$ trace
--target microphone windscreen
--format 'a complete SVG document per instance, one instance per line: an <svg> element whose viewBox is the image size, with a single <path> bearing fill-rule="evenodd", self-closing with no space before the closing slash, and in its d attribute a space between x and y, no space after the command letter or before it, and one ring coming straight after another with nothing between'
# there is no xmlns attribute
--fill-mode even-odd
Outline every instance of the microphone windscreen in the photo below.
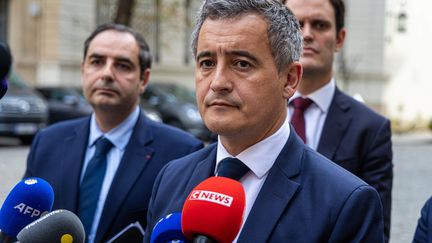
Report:
<svg viewBox="0 0 432 243"><path fill-rule="evenodd" d="M14 238L22 228L41 217L42 215L51 211L54 198L54 193L52 188L49 183L42 179L34 177L25 179L16 184L6 198L0 210L0 227L1 231Z"/></svg>
<svg viewBox="0 0 432 243"><path fill-rule="evenodd" d="M179 243L188 241L185 237L182 232L181 223L181 217L182 219L181 213L177 212L176 213L172 213L159 220L155 226L152 232L150 243L164 243L174 241Z"/></svg>
<svg viewBox="0 0 432 243"><path fill-rule="evenodd" d="M12 62L12 57L9 48L6 43L0 41L0 81L5 79L7 75L9 72Z"/></svg>
<svg viewBox="0 0 432 243"><path fill-rule="evenodd" d="M17 238L20 243L45 243L49 242L76 243L85 243L85 231L83 226L81 222L77 216L73 213L67 210L60 209L47 214L39 219L33 222L25 227L18 233Z"/></svg>
<svg viewBox="0 0 432 243"><path fill-rule="evenodd" d="M237 235L241 227L245 205L245 192L241 183L235 180L223 177L210 177L194 188L187 198L182 210L182 230L187 239L192 239L194 235L203 235L219 242L232 242Z"/></svg>

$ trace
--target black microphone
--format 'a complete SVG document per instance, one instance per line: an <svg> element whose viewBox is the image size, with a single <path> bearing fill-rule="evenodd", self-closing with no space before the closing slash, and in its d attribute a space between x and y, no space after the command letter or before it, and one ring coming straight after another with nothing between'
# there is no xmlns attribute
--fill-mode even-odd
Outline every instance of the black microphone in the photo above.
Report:
<svg viewBox="0 0 432 243"><path fill-rule="evenodd" d="M4 96L7 90L7 83L6 78L10 70L12 62L12 58L8 45L5 43L0 41L0 99Z"/></svg>
<svg viewBox="0 0 432 243"><path fill-rule="evenodd" d="M140 223L138 221L130 224L118 233L112 238L105 243L113 243L134 242L143 242L144 238L144 232L145 232Z"/></svg>
<svg viewBox="0 0 432 243"><path fill-rule="evenodd" d="M84 228L81 222L78 217L73 213L67 210L60 209L47 214L39 219L31 223L25 227L18 233L17 238L19 241L19 243L37 243L60 242L85 243L85 233Z"/></svg>

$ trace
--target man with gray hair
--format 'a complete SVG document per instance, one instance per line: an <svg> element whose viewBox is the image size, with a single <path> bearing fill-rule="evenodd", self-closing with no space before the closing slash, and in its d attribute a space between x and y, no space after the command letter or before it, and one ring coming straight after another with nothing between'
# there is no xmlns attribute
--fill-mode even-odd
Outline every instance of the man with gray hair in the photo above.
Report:
<svg viewBox="0 0 432 243"><path fill-rule="evenodd" d="M158 220L171 213L182 211L183 205L189 194L198 184L215 174L220 175L220 169L229 158L247 169L245 174L237 177L246 192L244 215L241 228L234 241L239 242L383 242L383 228L382 209L378 193L370 186L345 170L317 153L305 145L290 125L287 118L287 101L295 92L302 75L302 67L298 60L302 49L300 27L292 12L278 1L272 0L206 0L199 11L192 42L192 48L196 63L195 72L197 100L201 115L208 128L218 135L218 142L185 157L172 161L161 170L155 182L148 212L147 241L151 236L153 228Z"/></svg>

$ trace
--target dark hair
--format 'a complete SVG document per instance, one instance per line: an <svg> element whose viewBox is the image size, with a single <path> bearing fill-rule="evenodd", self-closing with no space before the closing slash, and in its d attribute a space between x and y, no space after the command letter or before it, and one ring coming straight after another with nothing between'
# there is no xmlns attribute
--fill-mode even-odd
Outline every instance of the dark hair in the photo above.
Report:
<svg viewBox="0 0 432 243"><path fill-rule="evenodd" d="M336 26L336 34L338 34L341 29L344 28L345 16L345 7L344 0L329 0L334 10ZM282 3L285 4L289 0L282 0Z"/></svg>
<svg viewBox="0 0 432 243"><path fill-rule="evenodd" d="M336 23L336 31L337 35L341 29L344 28L345 16L345 5L343 0L330 0L334 10Z"/></svg>
<svg viewBox="0 0 432 243"><path fill-rule="evenodd" d="M206 0L203 3L197 15L196 22L192 36L192 40L191 47L195 58L197 53L197 45L199 33L204 22L208 18L213 20L218 19L232 19L249 14L257 14L263 17L266 21L268 25L267 31L267 35L271 52L276 64L278 71L282 71L285 66L293 62L299 60L302 49L302 38L298 21L290 10L279 1L275 0Z"/></svg>
<svg viewBox="0 0 432 243"><path fill-rule="evenodd" d="M141 34L129 27L121 24L111 23L105 23L98 26L90 35L84 42L84 54L83 59L85 60L89 46L92 40L100 33L104 31L110 30L114 30L120 32L125 32L129 33L134 36L135 39L138 44L140 50L139 51L140 73L142 79L144 72L147 68L151 68L151 64L152 58L148 45L144 38Z"/></svg>

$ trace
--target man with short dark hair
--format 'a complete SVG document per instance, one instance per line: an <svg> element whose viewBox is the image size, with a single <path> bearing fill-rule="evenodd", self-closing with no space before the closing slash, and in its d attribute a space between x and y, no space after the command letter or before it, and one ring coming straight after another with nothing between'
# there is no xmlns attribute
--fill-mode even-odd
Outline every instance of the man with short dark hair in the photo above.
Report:
<svg viewBox="0 0 432 243"><path fill-rule="evenodd" d="M183 158L171 162L163 168L156 179L148 212L147 241L151 236L153 227L160 219L171 213L182 211L183 205L190 192L200 183L218 172L223 161L236 161L246 174L236 177L245 190L246 202L242 226L234 242L383 242L382 208L378 194L374 189L358 178L306 146L292 129L287 118L287 101L294 94L302 75L302 66L298 61L300 57L302 41L299 24L290 10L276 0L205 0L200 10L192 39L192 48L195 59L195 76L197 99L200 112L207 127L218 135L218 142Z"/></svg>
<svg viewBox="0 0 432 243"><path fill-rule="evenodd" d="M297 91L289 101L289 116L294 125L299 117L305 119L295 127L307 145L357 176L376 189L380 196L383 208L385 238L387 242L390 235L391 198L393 174L391 132L390 121L344 93L337 87L333 74L333 61L336 53L342 49L345 40L346 30L344 26L345 8L343 0L286 0L284 4L293 11L300 23L302 30L304 48L300 61L303 67L303 76ZM299 108L302 102L308 106L303 112Z"/></svg>
<svg viewBox="0 0 432 243"><path fill-rule="evenodd" d="M149 82L151 62L151 55L147 44L142 36L128 27L117 24L105 24L98 27L85 42L83 61L81 65L84 95L95 111L89 117L58 123L38 133L33 142L28 158L26 171L24 177L36 176L44 179L50 183L55 192L54 209L66 209L76 213L83 223L87 237L87 242L105 242L118 233L128 225L137 221L144 227L146 226L146 214L152 186L157 173L170 160L184 156L204 146L201 142L185 132L148 119L138 106L140 97Z"/></svg>

